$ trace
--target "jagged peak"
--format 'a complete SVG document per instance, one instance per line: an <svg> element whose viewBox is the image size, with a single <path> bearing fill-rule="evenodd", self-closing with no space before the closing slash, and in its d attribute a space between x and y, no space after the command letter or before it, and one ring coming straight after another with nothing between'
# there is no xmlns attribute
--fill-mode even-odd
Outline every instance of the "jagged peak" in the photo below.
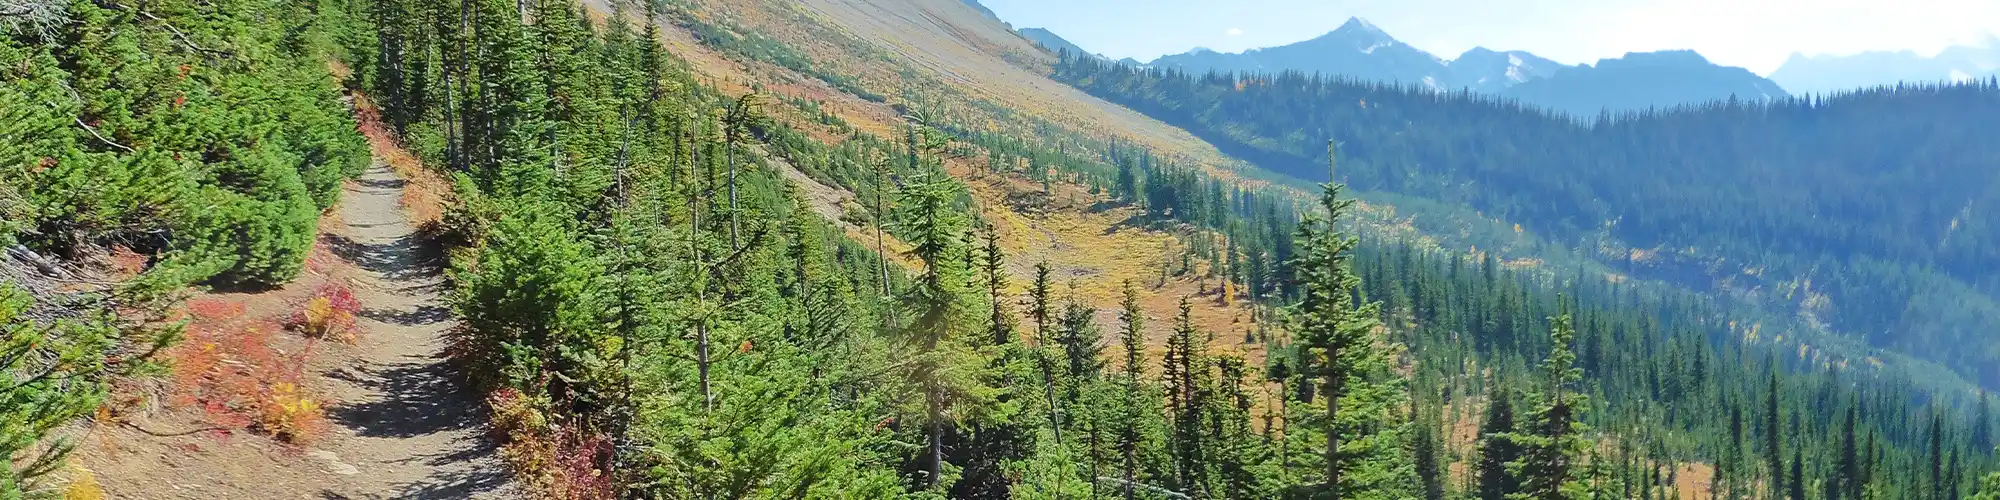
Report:
<svg viewBox="0 0 2000 500"><path fill-rule="evenodd" d="M1347 32L1350 33L1364 33L1387 36L1382 30L1367 20L1357 16L1358 17L1351 17L1333 32L1338 33Z"/></svg>
<svg viewBox="0 0 2000 500"><path fill-rule="evenodd" d="M1501 52L1499 51L1495 51L1482 46L1476 46L1467 50L1460 55L1457 59L1462 59L1467 57L1482 56L1488 54L1496 54Z"/></svg>

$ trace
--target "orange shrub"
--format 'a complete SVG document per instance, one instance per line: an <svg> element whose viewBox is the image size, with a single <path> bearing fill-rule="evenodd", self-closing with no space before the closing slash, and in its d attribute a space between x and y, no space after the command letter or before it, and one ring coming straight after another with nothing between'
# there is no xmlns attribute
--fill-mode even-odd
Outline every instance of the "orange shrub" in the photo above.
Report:
<svg viewBox="0 0 2000 500"><path fill-rule="evenodd" d="M361 306L349 288L335 283L328 283L320 286L291 320L290 326L309 338L316 339L330 338L345 341L353 341L353 332Z"/></svg>
<svg viewBox="0 0 2000 500"><path fill-rule="evenodd" d="M277 326L268 322L256 322L241 328L190 328L187 341L168 351L173 367L173 389L169 399L172 404L200 408L212 424L231 429L255 429L294 444L308 442L325 428L323 409L319 402L306 395L297 383L305 355L286 356L269 347Z"/></svg>
<svg viewBox="0 0 2000 500"><path fill-rule="evenodd" d="M502 442L501 453L533 497L572 500L610 499L619 497L617 483L608 471L613 449L613 443L604 436L579 430L577 426L552 426L534 400L516 389L503 389L489 396L488 403L492 410L491 429Z"/></svg>
<svg viewBox="0 0 2000 500"><path fill-rule="evenodd" d="M198 327L217 324L240 317L245 311L245 306L241 302L212 298L198 298L185 301L185 307Z"/></svg>

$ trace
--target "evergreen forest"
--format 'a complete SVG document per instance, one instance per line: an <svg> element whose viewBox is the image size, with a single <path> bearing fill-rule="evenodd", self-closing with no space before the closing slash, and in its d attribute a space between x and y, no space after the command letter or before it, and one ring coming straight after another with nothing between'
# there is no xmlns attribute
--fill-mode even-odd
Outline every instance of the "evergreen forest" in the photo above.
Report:
<svg viewBox="0 0 2000 500"><path fill-rule="evenodd" d="M1736 299L1536 268L1362 232L1353 186L1462 202L1565 238L1611 237L1634 248L1672 247L1813 277L1833 302L1813 311L1831 324L1996 383L1994 279L1995 226L1971 214L1997 196L1988 128L2000 90L1993 82L1877 90L1764 104L1731 103L1571 122L1507 103L1296 75L1199 77L1068 58L1054 71L1078 87L1196 132L1241 158L1321 183L1307 195L1235 183L1115 140L1073 148L953 122L912 91L888 98L909 110L894 134L873 134L793 98L705 81L664 44L663 27L701 24L685 7L623 4L602 13L568 1L276 0L0 0L0 238L12 266L137 254L131 277L87 292L45 289L26 273L0 272L0 498L50 497L68 445L55 432L106 405L115 384L161 371L154 354L181 337L162 311L187 290L269 290L299 275L321 214L370 159L353 113L376 111L424 166L451 182L449 212L423 231L448 262L452 360L490 404L498 440L542 446L509 459L526 493L545 498L1114 498L1463 499L1733 498L1954 500L2000 498L1995 418L1986 392L1813 356L1741 334ZM1019 273L951 162L983 157L990 173L1082 187L1187 242L1169 276L1199 275L1205 294L1181 297L1178 316L1150 318L1138 305L1152 284L1124 280L1120 305L1103 316L1045 262ZM1191 318L1196 303L1249 300L1266 329L1209 332ZM862 205L828 219L784 172L789 168L853 194ZM1680 488L1697 469L1710 482L1698 491ZM744 34L708 44L778 43Z"/></svg>
<svg viewBox="0 0 2000 500"><path fill-rule="evenodd" d="M1986 208L2000 199L1992 162L2000 80L1901 85L1764 101L1721 101L1577 119L1503 99L1307 74L1200 74L1134 67L1068 54L1053 72L1058 80L1184 128L1261 167L1313 182L1325 180L1326 140L1343 142L1341 179L1360 189L1416 197L1513 221L1564 246L1588 249L1594 258L1621 272L1744 300L1783 314L1796 315L1867 344L1924 357L1992 387L2000 385L2000 347L1988 333L2000 327L2000 285L1987 270L1996 262L1996 217Z"/></svg>

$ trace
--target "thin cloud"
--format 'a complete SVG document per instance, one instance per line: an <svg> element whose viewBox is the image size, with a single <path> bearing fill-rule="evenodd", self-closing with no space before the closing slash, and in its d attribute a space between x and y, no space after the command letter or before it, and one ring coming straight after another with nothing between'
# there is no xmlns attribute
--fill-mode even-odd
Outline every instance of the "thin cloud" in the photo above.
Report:
<svg viewBox="0 0 2000 500"><path fill-rule="evenodd" d="M1239 28L1231 28L1227 30L1226 29L1225 34L1229 36L1240 36L1244 34L1243 30Z"/></svg>

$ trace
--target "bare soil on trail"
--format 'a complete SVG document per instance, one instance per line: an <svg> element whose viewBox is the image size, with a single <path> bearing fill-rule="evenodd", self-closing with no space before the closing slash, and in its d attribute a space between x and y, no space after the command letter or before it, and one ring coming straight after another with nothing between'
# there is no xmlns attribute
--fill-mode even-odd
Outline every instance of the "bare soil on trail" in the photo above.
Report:
<svg viewBox="0 0 2000 500"><path fill-rule="evenodd" d="M301 385L324 402L329 429L305 447L285 444L264 436L237 432L200 432L178 436L153 436L127 426L99 423L79 449L77 465L96 476L110 498L167 499L405 499L512 498L520 495L508 482L510 474L485 434L483 402L463 385L444 355L442 334L455 323L441 295L444 282L436 261L428 257L399 202L406 183L379 161L363 177L349 183L336 215L322 225L321 247L334 258L333 271L309 277L270 295L292 295L310 279L347 281L362 306L355 343L320 342L305 364ZM201 417L188 409L127 419L158 434L203 427ZM252 314L270 315L286 301L277 297L241 296Z"/></svg>

